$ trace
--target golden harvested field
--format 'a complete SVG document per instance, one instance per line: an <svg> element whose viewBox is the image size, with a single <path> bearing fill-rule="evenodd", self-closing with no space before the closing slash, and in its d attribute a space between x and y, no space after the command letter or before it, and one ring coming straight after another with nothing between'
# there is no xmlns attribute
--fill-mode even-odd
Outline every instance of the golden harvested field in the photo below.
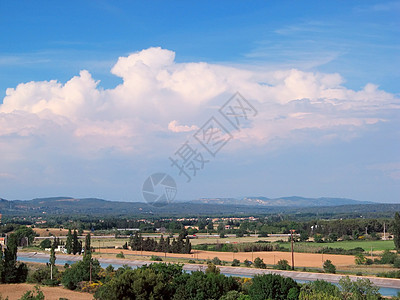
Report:
<svg viewBox="0 0 400 300"><path fill-rule="evenodd" d="M34 231L42 237L50 237L50 233L51 234L55 236L66 236L68 233L68 229L52 228L33 228ZM84 231L84 235L85 234L89 233L89 231Z"/></svg>
<svg viewBox="0 0 400 300"><path fill-rule="evenodd" d="M252 261L257 257L262 258L266 264L272 265L276 264L279 260L284 259L291 263L291 252L279 252L275 251L269 252L253 252L253 256L251 252L240 252L236 253L230 252L223 252L205 251L193 250L191 254L179 254L167 253L167 257L194 259L210 259L217 257L224 261L231 261L236 258L242 262L246 259ZM355 257L350 255L312 254L314 253L295 253L294 255L296 267L302 267L321 268L324 260L331 260L334 265L338 267L350 266L355 264L354 261ZM101 249L101 254L116 254L122 252L126 255L140 255L140 254L148 256L155 255L162 257L164 257L164 253L156 252L136 251L117 249Z"/></svg>
<svg viewBox="0 0 400 300"><path fill-rule="evenodd" d="M70 300L86 300L93 299L92 294L79 292L69 290L62 287L53 287L41 286L40 288L44 295L46 300L58 300L61 296ZM10 300L16 300L22 297L24 293L30 290L34 290L34 284L21 283L23 284L0 284L0 293L2 296L4 298L8 296Z"/></svg>

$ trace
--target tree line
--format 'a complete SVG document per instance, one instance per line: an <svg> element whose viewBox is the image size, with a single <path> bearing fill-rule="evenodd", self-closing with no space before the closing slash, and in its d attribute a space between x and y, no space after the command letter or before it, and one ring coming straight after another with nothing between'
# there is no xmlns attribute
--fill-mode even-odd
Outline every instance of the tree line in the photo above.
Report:
<svg viewBox="0 0 400 300"><path fill-rule="evenodd" d="M172 243L170 237L164 238L162 234L158 242L153 238L149 238L144 239L141 234L137 232L132 236L130 238L128 244L131 248L131 250L140 251L151 251L171 253L177 253L190 254L192 249L191 243L186 231L181 231L177 239L173 238Z"/></svg>

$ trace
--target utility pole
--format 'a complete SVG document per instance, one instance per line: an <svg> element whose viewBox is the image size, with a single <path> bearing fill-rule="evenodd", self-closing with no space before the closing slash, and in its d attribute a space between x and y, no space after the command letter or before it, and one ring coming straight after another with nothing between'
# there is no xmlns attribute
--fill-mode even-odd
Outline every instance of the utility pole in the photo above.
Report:
<svg viewBox="0 0 400 300"><path fill-rule="evenodd" d="M51 280L53 280L53 264L50 264L51 272Z"/></svg>
<svg viewBox="0 0 400 300"><path fill-rule="evenodd" d="M386 240L386 226L385 225L387 224L384 223L384 235L383 240Z"/></svg>
<svg viewBox="0 0 400 300"><path fill-rule="evenodd" d="M290 229L291 237L291 248L292 264L292 270L294 270L294 246L293 233L296 231L292 229L291 231Z"/></svg>

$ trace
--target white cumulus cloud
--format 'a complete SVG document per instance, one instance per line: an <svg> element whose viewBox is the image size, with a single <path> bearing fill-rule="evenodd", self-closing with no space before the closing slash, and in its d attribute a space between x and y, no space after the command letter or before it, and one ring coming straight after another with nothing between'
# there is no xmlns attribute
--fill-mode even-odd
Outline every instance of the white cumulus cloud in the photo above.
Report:
<svg viewBox="0 0 400 300"><path fill-rule="evenodd" d="M110 149L114 152L144 154L157 143L172 145L174 140L182 142L181 137L174 133L194 131L237 91L254 104L259 112L251 126L243 130L235 136L238 143L262 147L272 140L297 138L320 139L324 135L335 138L348 137L350 133L382 121L390 120L399 107L399 99L369 82L360 91L345 88L343 78L338 74L330 74L302 71L298 69L266 71L249 67L232 67L202 62L176 63L174 51L158 48L149 48L119 59L110 72L123 79L122 83L111 89L103 89L100 82L93 78L89 71L85 70L65 83L55 80L21 83L17 87L8 89L0 107L0 144L15 160L26 155L31 147L39 149L44 156L49 152L59 151L76 155L92 155ZM61 140L68 144L61 151L52 146L54 140Z"/></svg>

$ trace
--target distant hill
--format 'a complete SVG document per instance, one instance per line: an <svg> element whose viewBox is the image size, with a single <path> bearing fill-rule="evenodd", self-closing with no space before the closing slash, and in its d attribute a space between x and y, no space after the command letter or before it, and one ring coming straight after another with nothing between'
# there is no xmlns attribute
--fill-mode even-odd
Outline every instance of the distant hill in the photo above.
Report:
<svg viewBox="0 0 400 300"><path fill-rule="evenodd" d="M234 198L203 198L191 201L193 203L213 204L236 205L261 206L280 207L316 207L335 206L346 205L369 204L373 204L373 202L355 200L343 198L329 198L325 197L319 198L308 198L296 196L286 197L276 198L272 199L264 197L246 197L238 199Z"/></svg>
<svg viewBox="0 0 400 300"><path fill-rule="evenodd" d="M311 217L316 216L320 218L324 217L341 216L345 217L390 216L396 211L400 211L400 204L381 204L338 198L319 198L285 197L274 199L263 197L246 197L241 199L227 198L200 199L186 202L174 202L162 207L156 207L140 202L107 201L103 199L89 198L80 199L69 197L53 197L28 200L12 200L0 199L0 213L6 216L47 216L52 215L65 217L75 215L90 217L97 216L198 216L238 216L284 214L292 214L298 216Z"/></svg>

